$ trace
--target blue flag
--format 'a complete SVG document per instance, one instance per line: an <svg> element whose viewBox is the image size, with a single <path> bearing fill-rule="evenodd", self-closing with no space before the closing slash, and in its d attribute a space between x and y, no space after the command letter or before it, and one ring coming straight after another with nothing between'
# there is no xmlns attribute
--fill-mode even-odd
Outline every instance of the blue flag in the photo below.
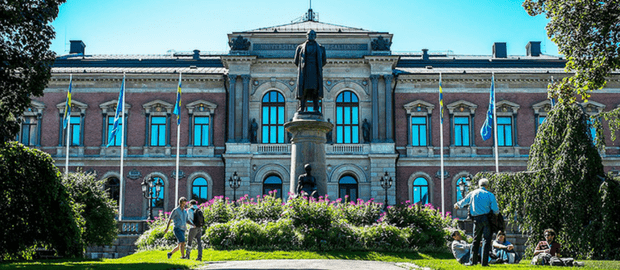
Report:
<svg viewBox="0 0 620 270"><path fill-rule="evenodd" d="M180 125L180 121L181 121L180 117L181 111L181 74L179 74L179 80L177 92L177 96L175 105L173 113L177 115L177 125Z"/></svg>
<svg viewBox="0 0 620 270"><path fill-rule="evenodd" d="M124 92L125 84L124 86L125 81L123 77L123 80L119 95L119 99L117 105L113 127L113 128L109 137L109 141L106 147L113 145L117 133L119 129L119 125L121 120L121 113L123 110L124 104L123 100Z"/></svg>
<svg viewBox="0 0 620 270"><path fill-rule="evenodd" d="M492 84L490 90L490 100L486 118L484 123L480 131L480 133L484 141L485 141L492 137L493 128L492 123L493 125L493 119L494 115L493 115L495 103L494 92L494 77L493 75Z"/></svg>
<svg viewBox="0 0 620 270"><path fill-rule="evenodd" d="M441 81L441 76L440 74L439 85L439 98L440 116L440 123L443 124L443 114L444 110L443 101L443 97Z"/></svg>
<svg viewBox="0 0 620 270"><path fill-rule="evenodd" d="M67 94L67 98L66 102L64 115L63 118L63 129L66 129L70 118L71 112L71 102L72 96L71 98L72 92L72 75L70 75L70 82Z"/></svg>

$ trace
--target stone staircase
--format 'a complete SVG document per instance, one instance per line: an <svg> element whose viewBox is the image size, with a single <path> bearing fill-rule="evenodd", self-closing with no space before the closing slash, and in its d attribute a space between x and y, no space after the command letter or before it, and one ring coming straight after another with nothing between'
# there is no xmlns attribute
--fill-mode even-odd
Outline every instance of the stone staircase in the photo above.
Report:
<svg viewBox="0 0 620 270"><path fill-rule="evenodd" d="M138 220L133 221L119 221L118 224L120 233L111 245L107 246L92 246L88 247L85 256L87 258L93 259L106 258L120 258L134 253L137 247L136 247L135 243L141 234L147 229L147 225L146 221Z"/></svg>

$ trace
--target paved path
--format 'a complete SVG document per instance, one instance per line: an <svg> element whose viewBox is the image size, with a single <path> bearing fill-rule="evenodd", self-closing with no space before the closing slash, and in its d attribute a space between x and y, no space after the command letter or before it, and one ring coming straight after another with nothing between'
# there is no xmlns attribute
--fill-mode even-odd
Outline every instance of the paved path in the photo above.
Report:
<svg viewBox="0 0 620 270"><path fill-rule="evenodd" d="M373 261L347 260L256 260L252 261L234 261L212 262L208 262L206 266L203 266L197 269L203 270L212 269L241 270L264 269L275 270L293 269L308 270L346 270L350 269L363 270L386 270L423 269L413 264L407 263L397 263Z"/></svg>

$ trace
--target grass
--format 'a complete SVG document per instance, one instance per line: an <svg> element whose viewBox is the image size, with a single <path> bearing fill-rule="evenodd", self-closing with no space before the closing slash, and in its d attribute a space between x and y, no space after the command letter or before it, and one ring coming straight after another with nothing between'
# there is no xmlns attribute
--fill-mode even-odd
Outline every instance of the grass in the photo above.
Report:
<svg viewBox="0 0 620 270"><path fill-rule="evenodd" d="M425 254L417 253L377 252L354 252L336 251L324 252L302 251L278 251L216 250L208 249L203 252L203 263L192 260L181 260L178 251L169 261L166 257L167 251L160 251L154 250L141 252L119 259L81 260L50 260L19 262L9 262L0 264L0 269L65 269L69 270L88 269L98 270L113 269L187 269L196 268L210 261L264 260L275 259L333 259L356 260L366 260L390 262L407 262L433 269L484 269L480 266L466 267L461 265L448 253ZM620 269L620 261L597 261L589 260L585 262L585 267L577 268L586 270L595 269ZM501 264L483 268L508 269L526 269L539 268L548 269L548 266L533 266L525 259L520 264L514 265ZM192 257L196 257L196 251L192 251Z"/></svg>

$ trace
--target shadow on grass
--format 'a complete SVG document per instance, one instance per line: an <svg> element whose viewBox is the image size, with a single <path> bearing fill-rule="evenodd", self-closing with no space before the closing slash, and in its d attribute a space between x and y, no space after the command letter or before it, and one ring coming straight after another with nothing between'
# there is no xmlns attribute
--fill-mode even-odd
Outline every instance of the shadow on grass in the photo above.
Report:
<svg viewBox="0 0 620 270"><path fill-rule="evenodd" d="M356 260L377 260L377 257L381 256L385 256L392 257L402 260L410 260L433 259L453 259L453 255L449 253L428 253L423 255L417 252L384 252L362 251L330 251L328 252L316 252L317 254L335 259Z"/></svg>
<svg viewBox="0 0 620 270"><path fill-rule="evenodd" d="M139 269L169 270L172 269L191 269L187 265L171 263L152 263L146 262L124 263L106 263L101 260L83 260L74 259L76 260L59 259L57 260L49 260L20 262L6 262L0 263L0 269L48 269L54 270L71 269L97 270Z"/></svg>

